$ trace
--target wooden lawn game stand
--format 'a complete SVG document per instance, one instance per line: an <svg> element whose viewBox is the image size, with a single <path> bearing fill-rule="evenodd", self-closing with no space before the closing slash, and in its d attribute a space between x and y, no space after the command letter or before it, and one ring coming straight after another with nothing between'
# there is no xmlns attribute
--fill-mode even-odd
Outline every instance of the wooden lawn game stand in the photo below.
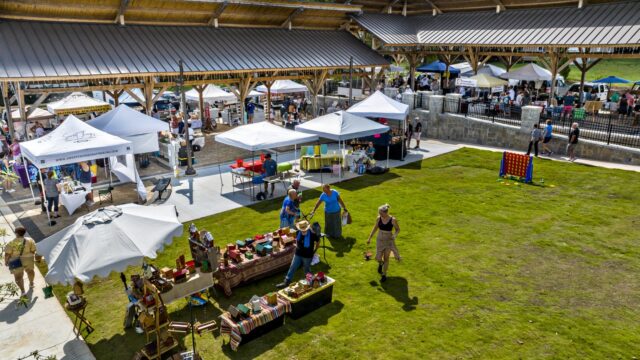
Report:
<svg viewBox="0 0 640 360"><path fill-rule="evenodd" d="M168 330L169 321L168 318L168 313L166 320L161 323L160 314L160 305L163 304L158 291L155 286L145 279L144 282L144 294L150 293L154 299L154 305L142 310L145 312L153 311L154 322L152 327L147 328L143 326L148 341L153 334L155 334L155 340L147 343L140 351L147 359L161 359L162 355L178 346L178 342Z"/></svg>
<svg viewBox="0 0 640 360"><path fill-rule="evenodd" d="M82 303L77 306L70 306L67 302L65 305L65 309L70 312L74 315L73 324L74 322L74 332L77 337L81 335L83 324L87 331L87 335L92 333L94 330L89 320L85 317L84 313L86 308L88 304L87 300L83 297Z"/></svg>

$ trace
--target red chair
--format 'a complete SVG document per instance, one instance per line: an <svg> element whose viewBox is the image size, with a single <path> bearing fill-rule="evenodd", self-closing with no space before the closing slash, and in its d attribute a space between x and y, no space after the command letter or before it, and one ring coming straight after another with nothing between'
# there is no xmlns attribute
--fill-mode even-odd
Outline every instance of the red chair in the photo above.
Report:
<svg viewBox="0 0 640 360"><path fill-rule="evenodd" d="M265 163L264 162L265 158L265 154L263 152L262 154L261 152L260 157L261 162Z"/></svg>

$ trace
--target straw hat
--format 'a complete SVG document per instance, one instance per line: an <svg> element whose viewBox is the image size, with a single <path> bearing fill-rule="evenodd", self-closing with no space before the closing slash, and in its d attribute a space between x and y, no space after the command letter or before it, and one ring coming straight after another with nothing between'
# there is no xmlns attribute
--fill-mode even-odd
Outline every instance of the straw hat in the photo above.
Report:
<svg viewBox="0 0 640 360"><path fill-rule="evenodd" d="M296 224L296 228L301 231L305 231L309 230L310 226L309 222L304 220L297 223Z"/></svg>

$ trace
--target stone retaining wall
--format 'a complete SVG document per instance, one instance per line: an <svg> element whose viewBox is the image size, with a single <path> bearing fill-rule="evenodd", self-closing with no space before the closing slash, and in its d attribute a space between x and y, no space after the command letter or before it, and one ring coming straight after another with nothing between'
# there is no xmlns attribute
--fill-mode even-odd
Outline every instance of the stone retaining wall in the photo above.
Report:
<svg viewBox="0 0 640 360"><path fill-rule="evenodd" d="M423 125L423 137L504 148L522 152L526 152L528 146L532 124L529 120L537 117L540 113L534 108L523 110L523 127L511 126L468 117L458 114L442 113L442 96L431 96L429 105L430 111L417 109L411 112L411 118L419 117ZM614 145L610 145L588 140L580 140L575 155L580 158L634 165L640 165L640 150ZM555 134L549 145L554 153L564 156L566 152L567 137Z"/></svg>

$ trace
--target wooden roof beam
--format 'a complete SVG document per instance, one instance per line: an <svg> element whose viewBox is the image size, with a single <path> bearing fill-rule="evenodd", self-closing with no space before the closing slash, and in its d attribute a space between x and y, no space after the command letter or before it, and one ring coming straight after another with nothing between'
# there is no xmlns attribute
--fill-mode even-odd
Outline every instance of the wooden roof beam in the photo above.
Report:
<svg viewBox="0 0 640 360"><path fill-rule="evenodd" d="M124 26L125 24L125 13L129 5L130 1L131 0L121 0L120 3L119 9L114 22Z"/></svg>
<svg viewBox="0 0 640 360"><path fill-rule="evenodd" d="M498 13L502 12L506 10L506 8L504 4L501 0L493 0L493 1L496 5L496 13Z"/></svg>
<svg viewBox="0 0 640 360"><path fill-rule="evenodd" d="M292 29L292 25L293 19L304 11L304 8L300 7L292 11L287 18L281 25L282 28L287 28L290 30Z"/></svg>
<svg viewBox="0 0 640 360"><path fill-rule="evenodd" d="M579 0L578 3L578 8L582 8L587 5L588 1L589 0Z"/></svg>
<svg viewBox="0 0 640 360"><path fill-rule="evenodd" d="M228 3L229 2L225 1L220 4L212 14L211 17L208 22L208 25L211 26L218 28L219 24L218 25L218 20L228 5Z"/></svg>
<svg viewBox="0 0 640 360"><path fill-rule="evenodd" d="M181 0L185 2L200 3L222 3L227 2L232 5L240 5L260 7L285 8L295 9L301 7L307 10L315 10L334 11L352 13L359 13L363 10L360 5L329 3L307 2L297 1L271 0Z"/></svg>
<svg viewBox="0 0 640 360"><path fill-rule="evenodd" d="M426 3L432 8L432 12L433 16L435 16L439 14L442 14L442 10L431 1L429 0L425 0Z"/></svg>

